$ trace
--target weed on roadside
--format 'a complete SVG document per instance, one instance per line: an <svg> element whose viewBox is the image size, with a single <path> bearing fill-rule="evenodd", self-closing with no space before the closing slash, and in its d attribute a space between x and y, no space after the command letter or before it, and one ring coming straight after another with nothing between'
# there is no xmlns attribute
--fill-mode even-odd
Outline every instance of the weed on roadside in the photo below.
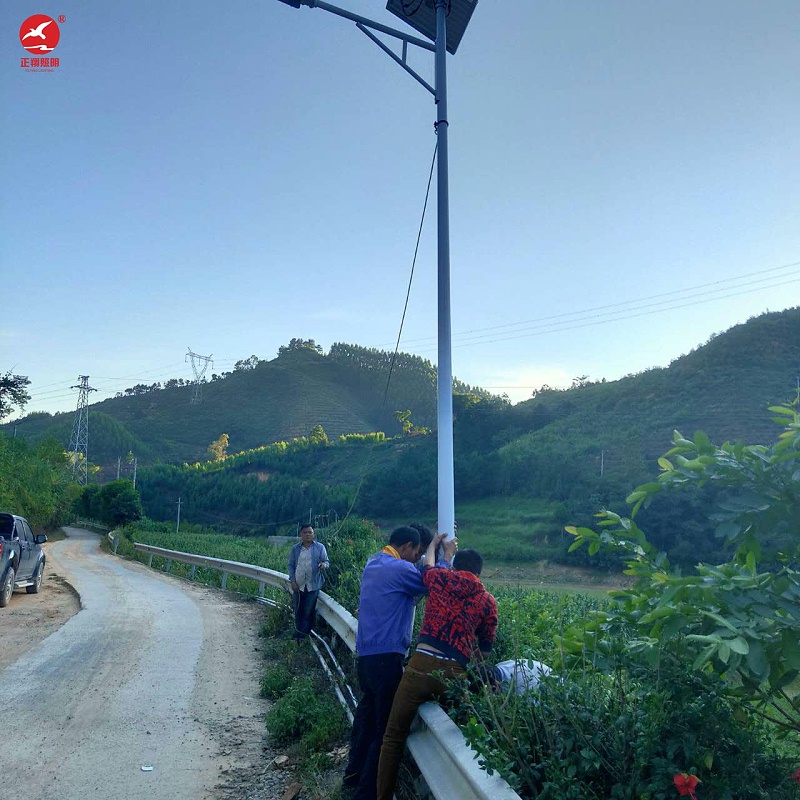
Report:
<svg viewBox="0 0 800 800"><path fill-rule="evenodd" d="M287 630L291 622L291 610L287 603L276 606L268 606L265 614L264 621L261 628L260 635L265 638L270 638L275 637Z"/></svg>
<svg viewBox="0 0 800 800"><path fill-rule="evenodd" d="M279 699L282 694L288 689L292 682L293 678L292 674L286 666L278 663L268 665L262 678L260 685L260 692L261 696L274 701Z"/></svg>
<svg viewBox="0 0 800 800"><path fill-rule="evenodd" d="M346 719L341 708L325 687L319 688L312 677L295 677L291 685L272 706L266 716L267 727L271 737L277 742L284 743L298 739L304 750L313 752L329 746L341 739L346 731Z"/></svg>

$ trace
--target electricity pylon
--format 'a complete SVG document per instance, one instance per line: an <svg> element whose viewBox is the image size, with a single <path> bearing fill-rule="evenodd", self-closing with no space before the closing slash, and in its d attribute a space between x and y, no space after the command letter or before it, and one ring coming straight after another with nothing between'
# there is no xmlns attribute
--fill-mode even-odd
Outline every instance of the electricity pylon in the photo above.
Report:
<svg viewBox="0 0 800 800"><path fill-rule="evenodd" d="M96 390L88 385L89 376L79 376L80 383L69 388L79 389L79 394L75 418L69 448L72 455L72 472L74 478L80 486L88 483L88 443L89 435L88 412L88 393Z"/></svg>
<svg viewBox="0 0 800 800"><path fill-rule="evenodd" d="M193 394L190 403L194 405L202 403L201 382L208 368L209 364L213 365L212 356L207 357L196 354L189 348L187 353L185 359L190 361L195 378Z"/></svg>

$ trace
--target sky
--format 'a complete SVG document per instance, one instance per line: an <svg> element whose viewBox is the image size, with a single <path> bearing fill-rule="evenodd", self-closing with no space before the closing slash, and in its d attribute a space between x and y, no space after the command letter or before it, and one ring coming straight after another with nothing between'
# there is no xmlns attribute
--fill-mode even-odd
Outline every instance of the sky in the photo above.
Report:
<svg viewBox="0 0 800 800"><path fill-rule="evenodd" d="M192 377L187 350L212 358L217 374L252 354L270 360L292 337L312 338L326 349L336 341L392 350L398 335L435 142L433 98L352 24L319 9L295 9L276 0L110 3L105 0L5 0L0 7L0 272L5 290L0 330L0 369L31 378L29 411L68 411L76 408L78 375L89 375L95 401L135 384ZM456 55L448 57L449 144L453 373L462 380L522 401L541 385L566 386L577 376L609 380L663 365L750 317L800 304L800 46L800 4L796 0L657 2L653 0L480 0ZM436 199L433 179L400 348L436 361ZM58 66L45 73L26 71L19 27L33 13L59 18ZM405 26L376 0L339 0L342 7L398 29ZM409 62L432 83L432 55L412 47Z"/></svg>

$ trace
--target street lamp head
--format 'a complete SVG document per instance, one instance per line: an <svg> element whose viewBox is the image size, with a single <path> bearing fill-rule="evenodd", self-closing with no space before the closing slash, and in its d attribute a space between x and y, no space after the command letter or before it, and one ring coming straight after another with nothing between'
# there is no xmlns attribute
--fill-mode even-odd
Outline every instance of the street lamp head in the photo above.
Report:
<svg viewBox="0 0 800 800"><path fill-rule="evenodd" d="M436 5L435 0L387 0L386 9L399 18L433 41L436 41ZM478 0L448 0L447 7L446 42L446 48L449 53L455 54Z"/></svg>

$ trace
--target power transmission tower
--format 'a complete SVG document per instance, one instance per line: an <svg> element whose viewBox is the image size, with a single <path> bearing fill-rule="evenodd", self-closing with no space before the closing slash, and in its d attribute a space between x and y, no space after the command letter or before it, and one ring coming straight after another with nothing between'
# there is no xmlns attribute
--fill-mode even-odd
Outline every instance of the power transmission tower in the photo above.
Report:
<svg viewBox="0 0 800 800"><path fill-rule="evenodd" d="M195 378L193 394L190 402L193 406L202 403L201 382L208 368L209 364L213 365L212 356L205 357L195 353L189 348L184 361L190 361Z"/></svg>
<svg viewBox="0 0 800 800"><path fill-rule="evenodd" d="M73 477L80 486L88 483L88 441L89 435L88 412L88 393L96 390L88 385L89 376L79 376L79 384L69 388L79 389L79 394L75 419L70 441L69 450L72 454L72 469Z"/></svg>

